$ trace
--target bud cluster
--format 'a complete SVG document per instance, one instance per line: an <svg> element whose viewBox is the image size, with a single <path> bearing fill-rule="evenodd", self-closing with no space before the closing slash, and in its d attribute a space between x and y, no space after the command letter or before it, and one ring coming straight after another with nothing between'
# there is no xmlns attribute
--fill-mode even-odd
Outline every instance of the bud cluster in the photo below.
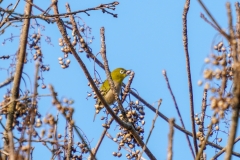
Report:
<svg viewBox="0 0 240 160"><path fill-rule="evenodd" d="M210 97L211 105L211 109L212 109L219 114L222 119L224 116L224 111L225 111L231 106L232 96L231 89L227 87L232 85L232 81L234 74L233 63L233 59L231 51L231 48L227 47L225 47L223 42L219 42L218 44L214 46L214 49L219 53L215 54L211 54L209 58L205 58L205 62L210 68L205 69L203 73L204 78L205 80L205 84L204 88L208 90L214 95ZM202 85L203 81L199 81L197 84Z"/></svg>
<svg viewBox="0 0 240 160"><path fill-rule="evenodd" d="M140 105L138 100L134 101L136 102L130 101L129 106L125 108L126 115L128 122L130 122L132 124L136 131L139 135L142 140L144 139L144 123L145 125L144 114L145 116L144 107L141 105ZM126 155L127 159L137 159L138 157L139 150L137 150L136 146L140 146L139 145L136 141L132 135L127 129L120 127L119 126L119 131L116 136L116 137L112 139L119 144L118 148L118 152L113 152L113 156L121 157L122 154L120 152L121 148L124 147L128 147L131 151L131 153L129 153ZM120 110L116 107L114 107L113 110L116 115L119 111ZM120 119L124 121L123 115L121 113L117 115Z"/></svg>
<svg viewBox="0 0 240 160"><path fill-rule="evenodd" d="M223 45L225 44L222 41L214 46L214 50L218 53L213 53L208 57L204 60L207 67L203 72L204 81L204 90L208 91L209 99L210 104L205 106L206 108L210 107L214 114L214 116L207 116L203 113L200 119L197 114L195 117L195 122L198 126L198 131L196 135L199 140L199 147L201 147L202 143L206 138L204 132L210 129L209 125L204 129L204 118L207 117L207 118L211 117L211 124L212 124L210 132L210 136L215 135L216 137L215 139L217 143L222 141L222 138L218 138L218 132L221 126L225 125L226 128L228 128L227 118L228 113L231 109L233 100L232 90L232 86L233 82L232 81L234 77L234 69L233 56L232 52L231 47ZM202 85L203 81L198 81L198 85ZM222 131L223 133L227 133L229 131ZM220 123L222 118L224 122ZM203 109L202 112L205 112Z"/></svg>

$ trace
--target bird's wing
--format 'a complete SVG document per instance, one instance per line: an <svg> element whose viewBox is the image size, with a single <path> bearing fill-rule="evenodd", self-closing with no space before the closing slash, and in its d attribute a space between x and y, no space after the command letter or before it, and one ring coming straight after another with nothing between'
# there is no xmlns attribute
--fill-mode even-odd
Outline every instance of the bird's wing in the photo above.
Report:
<svg viewBox="0 0 240 160"><path fill-rule="evenodd" d="M100 91L103 96L107 94L110 89L110 86L108 80L105 80L100 88Z"/></svg>
<svg viewBox="0 0 240 160"><path fill-rule="evenodd" d="M101 93L103 97L107 94L110 89L110 86L108 80L105 80L100 88L100 93ZM102 105L100 100L98 98L95 106L101 106ZM93 121L95 121L96 115L99 113L96 112L95 112ZM99 112L99 110L97 111Z"/></svg>

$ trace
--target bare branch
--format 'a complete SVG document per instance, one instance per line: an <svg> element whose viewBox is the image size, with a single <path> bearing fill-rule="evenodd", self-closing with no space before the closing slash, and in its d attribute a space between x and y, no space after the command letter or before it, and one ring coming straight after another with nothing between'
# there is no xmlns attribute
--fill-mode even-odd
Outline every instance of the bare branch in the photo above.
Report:
<svg viewBox="0 0 240 160"><path fill-rule="evenodd" d="M172 146L173 143L173 137L174 131L173 127L175 120L176 119L172 118L169 123L170 129L168 137L168 147L167 160L172 160L173 154L173 149L172 151L173 145Z"/></svg>
<svg viewBox="0 0 240 160"><path fill-rule="evenodd" d="M201 134L204 135L204 125L205 115L207 104L206 105L207 99L207 91L209 90L205 89L204 89L202 101L201 111L201 115L199 128L199 132L203 133Z"/></svg>
<svg viewBox="0 0 240 160"><path fill-rule="evenodd" d="M228 40L230 39L229 35L226 33L224 31L213 17L202 1L203 0L198 0L198 1L207 14L210 18L214 24L217 28L220 33Z"/></svg>
<svg viewBox="0 0 240 160"><path fill-rule="evenodd" d="M15 159L14 154L14 144L13 139L12 126L16 104L16 101L15 101L19 96L19 90L21 79L24 62L25 58L27 41L29 28L30 23L30 19L26 19L25 21L24 19L24 24L22 30L22 32L20 40L20 47L18 55L18 60L16 66L16 71L14 77L13 86L11 92L11 101L13 101L9 107L8 109L7 122L6 121L7 137L8 137L6 142L7 142L4 146L8 147L9 149L10 156L10 160L14 160ZM32 7L27 3L26 2L25 9L25 15L30 15ZM32 3L32 0L28 0L31 1Z"/></svg>
<svg viewBox="0 0 240 160"><path fill-rule="evenodd" d="M183 13L182 20L183 18L183 44L185 53L186 61L186 65L188 81L189 94L190 102L190 115L192 128L193 136L193 141L196 154L197 154L198 150L196 135L195 123L194 118L194 111L193 94L192 86L191 73L190 64L188 48L188 42L187 25L187 16L190 4L190 0L186 0L185 3Z"/></svg>
<svg viewBox="0 0 240 160"><path fill-rule="evenodd" d="M226 147L224 147L224 148L211 158L211 160L215 160L216 159L222 154L226 151ZM237 137L234 142L234 144L238 142L240 139L240 137Z"/></svg>
<svg viewBox="0 0 240 160"><path fill-rule="evenodd" d="M34 91L33 96L32 105L29 111L30 121L30 128L29 141L28 146L29 144L28 155L27 153L28 157L27 156L28 160L30 159L31 143L32 138L32 134L34 130L34 129L33 125L34 127L36 112L38 112L34 109L36 109L37 102L36 99L38 92L37 90L38 86L38 81L37 83L38 77L39 67L39 63L37 63L35 69L36 74L35 72L34 83Z"/></svg>
<svg viewBox="0 0 240 160"><path fill-rule="evenodd" d="M7 85L13 81L14 77L12 75L11 77L6 79L4 82L0 83L0 88L1 88Z"/></svg>
<svg viewBox="0 0 240 160"><path fill-rule="evenodd" d="M178 116L180 120L182 126L185 130L185 126L183 121L182 118L179 108L174 95L171 88L167 75L167 73L164 69L162 72L162 74L163 74L167 84L167 86L169 90L171 95L174 102L175 107L177 111ZM188 144L188 145L192 154L193 158L195 158L194 152L189 138L187 134L186 133L186 137Z"/></svg>
<svg viewBox="0 0 240 160"><path fill-rule="evenodd" d="M98 60L90 50L88 45L84 40L78 29L77 25L73 17L73 15L69 15L70 20L73 28L73 32L77 35L80 41L81 45L81 46L87 54L87 57L91 57L94 61L95 62L103 69L104 69L104 65L101 63L102 62ZM69 5L67 2L66 6L68 14L69 13L71 13L71 10Z"/></svg>
<svg viewBox="0 0 240 160"><path fill-rule="evenodd" d="M1 21L0 25L0 29L6 22L8 22L9 15L10 17L13 12L14 12L20 1L21 0L17 0L17 1L13 8L9 13L4 19L5 20ZM27 15L27 14L26 13L26 15Z"/></svg>
<svg viewBox="0 0 240 160"><path fill-rule="evenodd" d="M207 135L204 140L201 144L201 148L200 148L199 152L198 152L196 157L195 160L200 160L201 157L204 149L205 148L209 137L211 132L212 132L212 127L213 123L211 121L211 124L209 126Z"/></svg>
<svg viewBox="0 0 240 160"><path fill-rule="evenodd" d="M157 118L158 116L157 112L158 112L162 102L162 100L161 98L158 102L158 108L157 108L155 116L152 122L152 125L147 138L144 146L141 153L140 154L138 160L140 160L145 149L151 136L153 130L155 126L154 127Z"/></svg>
<svg viewBox="0 0 240 160"><path fill-rule="evenodd" d="M122 114L125 121L127 122L127 119L125 111L119 98L117 93L116 86L115 86L113 81L111 75L108 64L108 61L106 56L106 52L105 35L105 30L103 26L100 30L101 38L101 52L100 52L104 62L104 66L107 78L110 85L112 91L113 91L115 98L116 102L117 100L118 106Z"/></svg>
<svg viewBox="0 0 240 160"><path fill-rule="evenodd" d="M230 42L234 61L233 67L234 71L233 83L234 87L233 89L232 112L232 120L230 129L230 133L228 139L226 150L225 159L231 159L234 142L234 138L235 139L238 126L239 115L240 105L240 86L239 82L240 76L240 65L238 59L239 54L237 51L237 43L234 37L234 32L232 22L232 13L230 4L229 1L226 5L228 15L229 25L230 34L231 38L229 42Z"/></svg>
<svg viewBox="0 0 240 160"><path fill-rule="evenodd" d="M70 121L69 123L68 121L68 144L66 157L68 157L65 159L70 160L71 160L72 155L71 154L72 150L73 138L73 126Z"/></svg>
<svg viewBox="0 0 240 160"><path fill-rule="evenodd" d="M100 5L95 7L89 8L82 10L80 10L69 13L56 14L52 15L48 14L44 15L46 12L45 12L41 9L38 6L38 9L44 13L44 14L36 15L25 15L18 13L16 13L12 11L4 10L4 9L0 7L0 11L2 11L11 14L17 15L18 17L11 18L7 19L7 20L5 23L1 24L0 25L0 29L7 21L9 21L25 19L35 19L37 18L45 20L51 20L50 18L58 17L62 17L63 18L70 15L74 15L78 13L86 13L89 17L90 15L86 12L97 10L104 10L104 13L110 14L111 15L116 18L117 18L117 14L114 14L106 10L107 9L111 8L115 8L118 4L119 6L119 2L115 1L113 2L104 4L100 4ZM29 4L33 6L37 7L32 3Z"/></svg>

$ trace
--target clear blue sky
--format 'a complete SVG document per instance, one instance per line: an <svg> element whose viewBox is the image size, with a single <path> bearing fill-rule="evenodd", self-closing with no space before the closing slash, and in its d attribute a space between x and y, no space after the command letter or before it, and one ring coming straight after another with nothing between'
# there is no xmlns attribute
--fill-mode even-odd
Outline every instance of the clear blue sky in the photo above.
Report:
<svg viewBox="0 0 240 160"><path fill-rule="evenodd" d="M185 1L181 0L175 1L135 0L133 1L121 1L114 12L118 14L118 18L114 18L110 15L104 14L100 11L95 11L89 12L90 17L83 13L79 15L92 30L92 34L95 38L91 46L94 54L100 52L100 27L105 26L106 40L108 61L111 69L119 67L123 67L127 69L132 69L135 73L135 77L132 85L145 100L157 108L157 102L161 97L163 100L160 111L170 118L174 117L177 124L180 124L175 108L164 79L162 75L162 69L166 70L174 93L186 126L187 130L191 131L188 90L186 68L185 55L182 43L182 14ZM92 90L86 85L88 83L82 71L74 58L70 56L71 62L70 67L64 70L60 68L57 58L63 56L58 45L58 38L60 38L60 33L55 23L48 25L40 20L36 20L41 24L45 26L45 31L40 32L45 36L50 36L53 46L47 44L42 37L41 43L44 56L44 63L50 65L50 72L44 72L44 80L45 84L53 84L60 98L67 97L76 100L74 105L75 111L74 117L76 123L84 132L91 143L92 148L95 146L103 129L101 125L104 122L99 120L100 116L99 114L96 121L92 122L94 111L94 106L95 100L92 99L86 100L87 92ZM201 109L201 104L203 88L197 86L197 81L202 78L202 72L204 67L204 58L212 52L212 46L215 42L219 42L223 38L214 38L219 34L208 24L199 17L201 13L205 13L196 0L192 0L190 6L188 17L189 52L190 56L194 98L195 112L199 113ZM166 159L167 155L167 138L169 130L169 125L163 119L158 118L152 135L148 145L153 154L160 160ZM174 138L174 154L173 159L181 159L190 160L192 157L184 134L175 129ZM204 2L222 27L227 30L227 18L225 6L226 1L213 0ZM113 1L105 0L90 0L86 1L70 0L61 0L58 4L60 13L66 13L65 3L69 1L72 11L93 7L103 3L108 3ZM114 159L111 153L117 150L118 146L106 137L97 155L97 159ZM14 54L18 48L19 38L17 37L13 41L0 46L1 51L0 55L10 54ZM39 108L43 116L50 112L56 114L56 110L51 106L51 98L42 98ZM44 147L35 148L34 159L38 160L43 159L50 159L51 153ZM150 110L146 108L146 115L145 136L148 134L154 115ZM11 33L18 37L20 28L12 28L16 30L7 30L5 34L0 36L0 42L9 37ZM84 54L79 54L93 76L93 61L88 60ZM34 63L28 63L24 68L24 72L29 74L32 80L34 72ZM45 9L50 5L50 1L37 1L36 4L40 7ZM210 159L215 153L215 149L209 146L207 148L207 159ZM0 69L0 83L6 78L6 71ZM226 134L219 133L220 138L222 135L223 141L219 144L225 147L226 141ZM65 122L62 117L61 125L59 131L63 135ZM0 60L0 68L6 67L9 61ZM98 71L103 79L105 79L105 73L97 66ZM0 89L0 95L3 95L10 86ZM39 94L49 93L48 89L45 90L39 89ZM17 11L22 12L24 2L20 2L20 7ZM23 75L27 83L28 88L33 82L30 83L27 77ZM125 159L126 152L122 151L123 155L121 159ZM115 129L116 123L114 123L111 130ZM41 12L35 10L34 14L38 14ZM38 31L35 27L31 32ZM111 132L114 137L117 132ZM23 91L26 87L22 85ZM212 112L208 112L210 116ZM219 159L223 159L222 155ZM143 156L148 159L146 155Z"/></svg>

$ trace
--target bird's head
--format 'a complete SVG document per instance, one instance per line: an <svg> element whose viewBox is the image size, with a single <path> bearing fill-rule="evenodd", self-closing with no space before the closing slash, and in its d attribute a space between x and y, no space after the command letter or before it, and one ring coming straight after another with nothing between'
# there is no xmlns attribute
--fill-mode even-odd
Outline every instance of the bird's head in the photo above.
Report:
<svg viewBox="0 0 240 160"><path fill-rule="evenodd" d="M123 68L117 68L111 72L111 76L113 80L113 81L118 82L120 82L121 83L125 77L129 75L131 72L130 70L126 70Z"/></svg>

